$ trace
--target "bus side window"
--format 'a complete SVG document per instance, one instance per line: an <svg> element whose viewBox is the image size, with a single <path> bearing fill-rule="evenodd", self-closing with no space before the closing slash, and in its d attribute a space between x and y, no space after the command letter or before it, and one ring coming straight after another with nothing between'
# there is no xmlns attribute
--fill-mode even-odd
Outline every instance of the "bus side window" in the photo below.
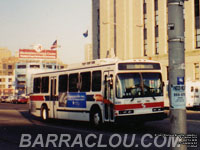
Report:
<svg viewBox="0 0 200 150"><path fill-rule="evenodd" d="M104 88L105 86L104 91L104 98L107 98L107 75L105 75L104 78Z"/></svg>
<svg viewBox="0 0 200 150"><path fill-rule="evenodd" d="M69 77L69 92L78 92L78 73L74 73L76 74L70 74Z"/></svg>
<svg viewBox="0 0 200 150"><path fill-rule="evenodd" d="M41 84L42 82L41 88L41 92L44 93L48 93L49 91L49 77L42 77L42 81Z"/></svg>
<svg viewBox="0 0 200 150"><path fill-rule="evenodd" d="M92 91L101 91L101 71L93 71L92 74Z"/></svg>
<svg viewBox="0 0 200 150"><path fill-rule="evenodd" d="M35 93L40 93L41 87L41 78L34 78L34 82L33 91Z"/></svg>
<svg viewBox="0 0 200 150"><path fill-rule="evenodd" d="M110 78L111 76L110 85L110 97L112 100L114 96L113 93L113 75L111 73Z"/></svg>
<svg viewBox="0 0 200 150"><path fill-rule="evenodd" d="M90 91L91 79L91 73L89 72L84 72L80 74L81 84L80 91L83 92L89 92Z"/></svg>
<svg viewBox="0 0 200 150"><path fill-rule="evenodd" d="M59 92L67 92L68 79L68 75L66 74L64 75L60 75L59 78Z"/></svg>
<svg viewBox="0 0 200 150"><path fill-rule="evenodd" d="M191 90L192 93L194 91L194 87L192 85Z"/></svg>

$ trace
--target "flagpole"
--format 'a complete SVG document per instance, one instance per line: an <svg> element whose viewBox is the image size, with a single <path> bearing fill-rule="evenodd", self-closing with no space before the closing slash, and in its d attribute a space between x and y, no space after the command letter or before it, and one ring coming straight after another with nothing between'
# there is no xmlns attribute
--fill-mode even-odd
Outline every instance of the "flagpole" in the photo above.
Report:
<svg viewBox="0 0 200 150"><path fill-rule="evenodd" d="M57 71L59 69L58 64L58 41L56 37L57 44L56 47L56 55L57 53L56 57L56 61Z"/></svg>
<svg viewBox="0 0 200 150"><path fill-rule="evenodd" d="M58 42L57 37L56 39L51 47L51 50L55 50L56 52L56 57L55 55L56 59L55 57L56 61L55 59L56 63L55 61L56 68L55 68L57 71L58 67ZM52 61L52 63L53 63L53 62Z"/></svg>

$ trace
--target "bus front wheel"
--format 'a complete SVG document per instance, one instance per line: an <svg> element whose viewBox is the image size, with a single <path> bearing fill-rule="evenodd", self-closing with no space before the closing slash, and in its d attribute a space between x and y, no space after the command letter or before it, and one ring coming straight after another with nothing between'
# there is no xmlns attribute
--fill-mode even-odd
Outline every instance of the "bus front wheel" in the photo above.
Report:
<svg viewBox="0 0 200 150"><path fill-rule="evenodd" d="M48 119L48 110L46 106L42 106L41 109L41 117L43 121L47 121Z"/></svg>
<svg viewBox="0 0 200 150"><path fill-rule="evenodd" d="M90 121L92 126L95 127L99 127L102 123L102 118L101 111L99 109L95 109L91 111L90 116Z"/></svg>

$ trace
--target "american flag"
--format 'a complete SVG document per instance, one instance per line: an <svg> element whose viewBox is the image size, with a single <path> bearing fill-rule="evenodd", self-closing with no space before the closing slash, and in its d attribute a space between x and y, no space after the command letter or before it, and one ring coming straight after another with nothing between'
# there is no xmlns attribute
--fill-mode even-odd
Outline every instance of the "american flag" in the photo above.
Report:
<svg viewBox="0 0 200 150"><path fill-rule="evenodd" d="M55 40L51 47L51 49L53 49L57 48L57 40Z"/></svg>
<svg viewBox="0 0 200 150"><path fill-rule="evenodd" d="M88 30L84 33L83 34L83 35L85 38L88 37Z"/></svg>

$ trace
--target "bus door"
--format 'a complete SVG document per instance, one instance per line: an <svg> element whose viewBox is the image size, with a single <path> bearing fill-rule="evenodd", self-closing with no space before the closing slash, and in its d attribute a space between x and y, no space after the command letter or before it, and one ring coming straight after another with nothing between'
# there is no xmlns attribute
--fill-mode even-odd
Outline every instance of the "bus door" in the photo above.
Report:
<svg viewBox="0 0 200 150"><path fill-rule="evenodd" d="M114 96L113 91L114 93L113 86L113 71L105 71L104 74L104 100L105 98L104 105L104 113L105 121L108 121L113 122L114 120L113 114L114 104Z"/></svg>
<svg viewBox="0 0 200 150"><path fill-rule="evenodd" d="M50 80L51 82L50 90L50 94L51 108L50 108L52 111L52 117L55 118L55 112L56 106L55 108L56 104L57 103L55 103L57 99L56 92L56 87L57 89L56 84L56 77L55 76L50 78L52 79Z"/></svg>

